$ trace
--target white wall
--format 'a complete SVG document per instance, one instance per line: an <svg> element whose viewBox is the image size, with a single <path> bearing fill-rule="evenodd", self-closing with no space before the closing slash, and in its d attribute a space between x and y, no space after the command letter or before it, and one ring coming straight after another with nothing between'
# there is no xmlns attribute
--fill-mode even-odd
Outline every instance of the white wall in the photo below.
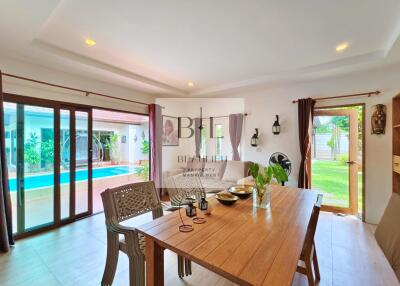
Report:
<svg viewBox="0 0 400 286"><path fill-rule="evenodd" d="M245 111L249 113L245 126L244 159L254 161L265 164L272 153L279 151L288 155L294 165L290 179L290 185L297 185L297 180L300 156L299 154L297 106L290 101L299 98L332 96L378 90L383 91L379 96L354 98L353 99L320 101L317 106L325 106L358 103L366 103L366 138L365 142L366 152L366 221L372 223L378 223L385 208L392 192L391 154L392 150L391 109L391 98L400 92L400 65L385 68L312 81L280 88L268 89L246 93L240 93L236 96L245 98ZM387 105L388 113L386 135L371 135L371 114L372 106L379 103ZM250 139L256 126L260 130L262 141L259 148L250 147ZM272 134L271 129L275 114L279 115L281 119L282 133L276 136Z"/></svg>
<svg viewBox="0 0 400 286"><path fill-rule="evenodd" d="M162 111L163 115L168 115L178 117L189 117L194 118L200 116L200 107L203 107L203 117L207 117L226 116L233 113L244 113L244 100L240 98L192 98L188 99L180 98L157 98L156 103L164 107ZM169 170L178 167L178 156L184 155L191 156L195 156L195 145L194 137L187 139L182 137L179 141L179 146L163 146L163 170ZM223 146L223 155L226 155L231 160L232 152L229 136L229 122L228 118L214 119L214 124L222 124L224 133ZM207 156L215 156L215 139L211 139L209 135L209 120L205 121L207 132L207 148L206 146Z"/></svg>
<svg viewBox="0 0 400 286"><path fill-rule="evenodd" d="M38 65L0 55L0 68L3 73L13 74L34 79L91 91L110 95L143 102L150 103L154 102L155 96L99 81L49 69ZM10 78L4 76L3 81L3 91L9 93L60 101L77 103L89 105L148 114L148 110L147 106L121 101L110 99L106 99L91 95L87 97L79 93L60 89Z"/></svg>

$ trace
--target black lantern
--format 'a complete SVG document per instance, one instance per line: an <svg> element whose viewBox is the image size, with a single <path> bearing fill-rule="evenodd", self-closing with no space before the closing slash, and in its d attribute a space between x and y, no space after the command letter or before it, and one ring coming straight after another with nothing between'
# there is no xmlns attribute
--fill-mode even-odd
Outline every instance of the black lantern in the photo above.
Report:
<svg viewBox="0 0 400 286"><path fill-rule="evenodd" d="M188 204L186 208L186 215L189 217L195 217L197 215L196 211L196 207L193 205L194 201L192 198L187 198L188 202Z"/></svg>
<svg viewBox="0 0 400 286"><path fill-rule="evenodd" d="M276 135L280 134L280 130L279 117L280 116L276 115L276 119L272 127L272 131L274 135Z"/></svg>
<svg viewBox="0 0 400 286"><path fill-rule="evenodd" d="M255 128L255 132L252 137L251 140L251 146L256 147L258 146L258 128Z"/></svg>
<svg viewBox="0 0 400 286"><path fill-rule="evenodd" d="M203 211L206 211L208 208L208 203L205 197L202 197L199 203L199 209Z"/></svg>

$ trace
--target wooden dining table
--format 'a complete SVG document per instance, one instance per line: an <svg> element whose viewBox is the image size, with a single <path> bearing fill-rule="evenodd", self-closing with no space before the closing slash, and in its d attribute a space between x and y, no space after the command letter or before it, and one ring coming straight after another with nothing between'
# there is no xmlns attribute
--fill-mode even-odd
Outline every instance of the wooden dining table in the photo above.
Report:
<svg viewBox="0 0 400 286"><path fill-rule="evenodd" d="M164 285L164 250L168 249L240 285L291 285L295 273L305 237L308 224L316 198L316 194L309 190L287 187L271 186L271 203L270 208L266 209L253 208L252 197L238 200L235 204L230 206L222 205L213 197L208 199L213 208L211 215L201 215L207 221L203 224L194 224L191 219L185 216L184 208L180 211L186 224L193 224L194 230L190 232L179 232L179 226L181 222L178 210L146 224L137 227L138 232L145 236L146 244L146 285Z"/></svg>

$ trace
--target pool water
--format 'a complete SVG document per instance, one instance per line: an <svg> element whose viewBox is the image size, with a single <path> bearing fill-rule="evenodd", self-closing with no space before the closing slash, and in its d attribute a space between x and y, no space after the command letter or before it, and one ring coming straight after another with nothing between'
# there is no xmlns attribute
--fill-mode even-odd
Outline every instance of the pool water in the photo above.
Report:
<svg viewBox="0 0 400 286"><path fill-rule="evenodd" d="M141 167L119 166L114 167L94 168L92 174L93 179L110 177L120 175L135 174L139 172L140 168ZM26 176L24 179L24 184L25 190L47 187L50 187L54 185L54 174L43 174L41 175ZM88 173L87 169L80 169L82 170L77 170L75 174L76 182L88 180ZM60 184L70 183L70 172L62 172L60 175ZM17 178L9 178L9 187L11 192L16 191L17 189Z"/></svg>

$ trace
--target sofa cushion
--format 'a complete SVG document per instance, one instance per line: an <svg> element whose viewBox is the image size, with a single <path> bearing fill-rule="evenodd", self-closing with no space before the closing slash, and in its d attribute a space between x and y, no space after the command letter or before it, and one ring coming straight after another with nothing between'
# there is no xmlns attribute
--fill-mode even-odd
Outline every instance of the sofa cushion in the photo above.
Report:
<svg viewBox="0 0 400 286"><path fill-rule="evenodd" d="M236 185L236 182L234 181L221 181L221 180L209 177L201 177L201 182L203 186L203 187L207 193L217 193L226 189L234 185Z"/></svg>
<svg viewBox="0 0 400 286"><path fill-rule="evenodd" d="M204 166L204 168L203 177L208 178L212 178L221 180L224 174L225 169L226 165L226 161L220 161L216 162L206 162Z"/></svg>
<svg viewBox="0 0 400 286"><path fill-rule="evenodd" d="M248 169L249 165L248 162L236 161L228 161L225 170L224 174L222 178L223 181L232 181L237 182L238 180L247 176Z"/></svg>
<svg viewBox="0 0 400 286"><path fill-rule="evenodd" d="M393 193L390 200L388 205L386 208L382 218L376 230L375 235L376 239L378 243L385 255L395 272L400 282L400 229L399 225L400 211L400 195L396 193Z"/></svg>

